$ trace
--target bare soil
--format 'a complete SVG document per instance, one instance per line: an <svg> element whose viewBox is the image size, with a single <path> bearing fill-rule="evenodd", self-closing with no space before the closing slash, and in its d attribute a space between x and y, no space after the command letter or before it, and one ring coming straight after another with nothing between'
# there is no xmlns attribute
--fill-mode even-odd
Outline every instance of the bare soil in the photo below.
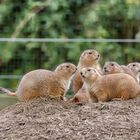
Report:
<svg viewBox="0 0 140 140"><path fill-rule="evenodd" d="M140 98L135 99L126 101L114 101L103 103L95 103L83 105L77 105L68 103L60 102L46 98L40 98L27 102L20 102L6 108L0 111L0 140L140 140Z"/></svg>

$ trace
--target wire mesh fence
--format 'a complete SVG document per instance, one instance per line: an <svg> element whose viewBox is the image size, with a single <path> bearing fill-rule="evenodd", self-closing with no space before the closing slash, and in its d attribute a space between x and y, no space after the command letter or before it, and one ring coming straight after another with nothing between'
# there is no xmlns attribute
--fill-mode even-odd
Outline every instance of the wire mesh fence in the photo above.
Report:
<svg viewBox="0 0 140 140"><path fill-rule="evenodd" d="M45 68L46 69L53 69L60 63L68 61L77 64L81 51L82 51L89 48L93 48L100 52L101 54L101 64L103 65L105 61L112 60L120 62L124 64L126 64L132 61L139 61L140 59L140 55L138 51L140 47L140 39L101 39L89 38L91 39L83 38L73 38L69 39L65 38L14 38L0 38L0 46L6 49L2 49L1 53L0 62L0 86L2 86L10 88L15 88L20 78L26 73L32 70L37 69Z"/></svg>

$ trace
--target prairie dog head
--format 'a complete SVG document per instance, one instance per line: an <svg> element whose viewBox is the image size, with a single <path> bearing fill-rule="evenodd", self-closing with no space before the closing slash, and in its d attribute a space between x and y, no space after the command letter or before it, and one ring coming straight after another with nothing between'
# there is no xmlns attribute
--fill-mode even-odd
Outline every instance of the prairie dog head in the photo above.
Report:
<svg viewBox="0 0 140 140"><path fill-rule="evenodd" d="M100 56L99 54L96 50L92 49L88 49L90 50L86 50L81 54L80 59L79 61L82 66L83 64L83 67L85 67L89 66L90 67L97 64L99 62Z"/></svg>
<svg viewBox="0 0 140 140"><path fill-rule="evenodd" d="M134 63L129 63L127 66L128 68L132 70L132 72L136 75L140 73L140 63L136 62L132 62Z"/></svg>
<svg viewBox="0 0 140 140"><path fill-rule="evenodd" d="M81 75L83 81L87 83L91 83L95 81L96 80L98 76L100 76L99 72L94 68L90 67L86 67L86 68L81 69L80 75Z"/></svg>
<svg viewBox="0 0 140 140"><path fill-rule="evenodd" d="M55 72L59 74L61 76L65 78L69 78L75 73L77 69L75 65L71 63L64 63L60 64L60 65L56 67Z"/></svg>
<svg viewBox="0 0 140 140"><path fill-rule="evenodd" d="M123 72L123 71L120 65L117 63L113 61L109 61L111 62L106 62L103 68L103 73L106 74L110 74Z"/></svg>

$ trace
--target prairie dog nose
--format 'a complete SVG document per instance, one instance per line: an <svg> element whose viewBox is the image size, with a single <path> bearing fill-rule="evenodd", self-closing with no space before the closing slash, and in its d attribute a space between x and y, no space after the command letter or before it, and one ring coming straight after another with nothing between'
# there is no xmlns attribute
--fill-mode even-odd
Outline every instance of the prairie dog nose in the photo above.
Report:
<svg viewBox="0 0 140 140"><path fill-rule="evenodd" d="M103 70L104 72L108 72L107 67L104 67Z"/></svg>
<svg viewBox="0 0 140 140"><path fill-rule="evenodd" d="M81 75L84 79L85 77L83 73L84 72L80 72Z"/></svg>
<svg viewBox="0 0 140 140"><path fill-rule="evenodd" d="M74 70L74 74L77 70L77 69L76 67Z"/></svg>
<svg viewBox="0 0 140 140"><path fill-rule="evenodd" d="M106 67L102 68L105 70L108 68Z"/></svg>

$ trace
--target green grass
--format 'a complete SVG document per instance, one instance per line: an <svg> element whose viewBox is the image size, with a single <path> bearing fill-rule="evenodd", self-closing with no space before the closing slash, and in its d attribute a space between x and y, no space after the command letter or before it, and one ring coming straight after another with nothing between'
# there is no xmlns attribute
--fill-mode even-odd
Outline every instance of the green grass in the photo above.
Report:
<svg viewBox="0 0 140 140"><path fill-rule="evenodd" d="M15 97L11 97L3 94L0 94L0 110L6 107L7 106L14 104L19 100Z"/></svg>
<svg viewBox="0 0 140 140"><path fill-rule="evenodd" d="M18 101L17 97L8 96L4 94L0 94L0 110L8 106L16 103L17 101L18 103ZM72 95L71 91L69 91L66 96L66 97L70 98Z"/></svg>

